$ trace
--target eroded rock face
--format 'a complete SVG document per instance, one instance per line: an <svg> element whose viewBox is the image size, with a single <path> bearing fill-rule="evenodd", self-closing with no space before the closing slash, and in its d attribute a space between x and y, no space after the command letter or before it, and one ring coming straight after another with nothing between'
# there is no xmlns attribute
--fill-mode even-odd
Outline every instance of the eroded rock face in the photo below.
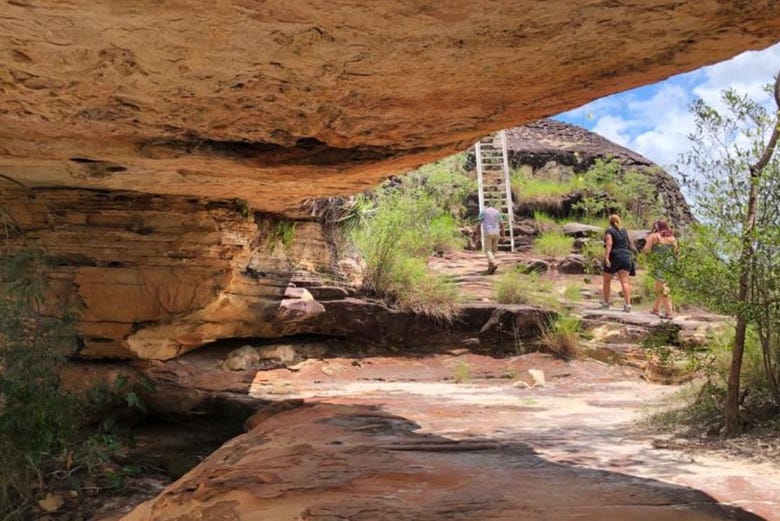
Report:
<svg viewBox="0 0 780 521"><path fill-rule="evenodd" d="M349 339L357 345L401 349L434 349L461 345L467 340L474 341L476 350L497 352L512 347L517 340L534 340L551 313L531 306L498 307L494 304L470 303L462 306L462 313L451 323L389 308L382 302L355 297L361 277L361 261L352 257L332 229L317 222L280 220L277 216L248 212L240 201L232 201L72 189L38 189L31 191L20 189L0 191L0 202L27 236L7 239L6 246L39 245L53 260L51 290L72 293L79 308L80 357L170 359L211 342L224 339L271 338L308 334Z"/></svg>
<svg viewBox="0 0 780 521"><path fill-rule="evenodd" d="M77 0L66 3L31 0L13 0L3 3L0 32L0 166L3 173L29 185L82 187L231 199L242 196L254 209L292 212L303 198L360 192L384 176L467 147L479 136L560 112L607 94L644 84L774 43L780 31L780 3L769 0L747 2L654 0L642 3L553 0L544 2L501 0L484 5L463 0L434 3L416 0L351 3L329 0L308 2L268 1L103 3Z"/></svg>
<svg viewBox="0 0 780 521"><path fill-rule="evenodd" d="M330 235L318 223L281 221L248 214L240 202L116 192L61 189L15 190L0 191L0 202L24 230L30 243L43 246L55 262L53 275L59 288L72 288L81 307L79 328L83 343L81 356L167 359L220 338L281 336L299 332L302 324L312 320L325 309L304 287L290 287L291 281L303 278L316 287L320 276L347 284L352 275L338 266L342 256ZM287 227L290 237L286 245L276 230Z"/></svg>

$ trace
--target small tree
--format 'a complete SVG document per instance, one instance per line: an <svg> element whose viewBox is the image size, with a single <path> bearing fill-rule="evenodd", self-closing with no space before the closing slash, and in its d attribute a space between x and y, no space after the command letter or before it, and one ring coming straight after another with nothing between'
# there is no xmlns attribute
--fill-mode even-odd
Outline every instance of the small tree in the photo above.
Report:
<svg viewBox="0 0 780 521"><path fill-rule="evenodd" d="M725 434L735 434L740 428L740 377L748 325L755 325L761 340L767 377L775 397L780 400L777 383L777 326L780 321L780 295L778 291L780 235L779 187L780 165L773 155L778 139L780 112L771 113L759 103L730 89L722 93L723 110L719 111L702 100L697 101L690 107L696 118L696 128L690 138L694 146L683 163L693 175L682 180L696 193L695 204L703 223L688 247L689 262L680 262L682 269L678 282L683 287L736 318L736 327L724 409ZM780 75L773 88L776 107L780 108Z"/></svg>

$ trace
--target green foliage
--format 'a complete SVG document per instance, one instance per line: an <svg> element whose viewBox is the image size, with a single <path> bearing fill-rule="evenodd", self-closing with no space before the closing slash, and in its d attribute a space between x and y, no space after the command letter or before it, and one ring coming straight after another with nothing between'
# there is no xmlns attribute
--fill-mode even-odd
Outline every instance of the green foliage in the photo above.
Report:
<svg viewBox="0 0 780 521"><path fill-rule="evenodd" d="M400 255L393 257L389 269L381 280L384 295L389 298L392 303L404 310L444 320L450 320L457 315L459 304L459 299L456 285L446 277L434 275L427 271L426 262L422 259Z"/></svg>
<svg viewBox="0 0 780 521"><path fill-rule="evenodd" d="M625 226L641 227L652 222L662 214L662 209L656 193L657 189L650 181L650 174L630 169L621 176L619 184L611 194L618 203L618 211L622 214Z"/></svg>
<svg viewBox="0 0 780 521"><path fill-rule="evenodd" d="M235 211L245 218L248 218L250 214L250 208L248 202L244 199L239 198L235 198L233 201Z"/></svg>
<svg viewBox="0 0 780 521"><path fill-rule="evenodd" d="M457 232L458 228L457 221L455 217L449 214L442 214L431 219L428 231L428 238L432 250L438 253L444 253L463 248L464 244L463 237Z"/></svg>
<svg viewBox="0 0 780 521"><path fill-rule="evenodd" d="M63 466L78 438L74 397L60 390L58 374L65 357L75 351L75 339L72 315L65 313L55 314L60 307L45 299L47 265L41 252L28 251L4 258L0 269L2 273L2 292L0 300L0 514L5 518L22 518L23 507L30 502L36 490L44 486L51 471Z"/></svg>
<svg viewBox="0 0 780 521"><path fill-rule="evenodd" d="M579 302L582 298L582 294L580 285L576 283L571 283L566 286L563 294L566 300L572 302Z"/></svg>
<svg viewBox="0 0 780 521"><path fill-rule="evenodd" d="M285 249L289 249L293 243L295 235L296 221L278 220L272 224L268 240L269 250L272 253L278 244L282 244Z"/></svg>
<svg viewBox="0 0 780 521"><path fill-rule="evenodd" d="M462 361L459 361L453 370L453 380L457 383L466 383L471 381L472 377L471 370L468 364Z"/></svg>
<svg viewBox="0 0 780 521"><path fill-rule="evenodd" d="M586 242L580 252L586 260L586 272L590 274L598 274L602 271L601 267L604 260L605 250L604 243L600 240L591 239Z"/></svg>
<svg viewBox="0 0 780 521"><path fill-rule="evenodd" d="M569 360L580 357L582 349L580 336L581 324L579 318L570 314L559 314L548 323L542 336L541 341L542 345L550 352L556 356L565 360Z"/></svg>
<svg viewBox="0 0 780 521"><path fill-rule="evenodd" d="M526 304L530 302L530 297L527 280L521 274L510 272L504 273L496 284L496 299L499 304Z"/></svg>
<svg viewBox="0 0 780 521"><path fill-rule="evenodd" d="M759 389L769 388L775 402L780 401L780 259L780 172L780 160L775 152L768 156L768 162L759 166L759 159L765 154L767 137L776 128L775 116L759 103L728 89L721 94L722 109L716 109L700 99L690 107L696 119L696 129L690 137L693 147L680 166L684 183L694 194L694 207L702 222L680 245L681 252L670 277L672 292L681 292L694 301L739 319L739 323L749 325L755 332L761 347L764 372L763 385L755 384ZM732 382L728 403L726 427L731 434L735 427L739 396L735 391L739 382ZM749 195L752 186L757 189L755 227L748 226ZM748 287L746 298L741 298L738 279L743 273ZM734 367L738 367L740 356L734 356ZM746 343L745 363L750 364Z"/></svg>
<svg viewBox="0 0 780 521"><path fill-rule="evenodd" d="M654 426L673 431L683 429L687 434L716 433L720 431L723 421L728 374L731 363L731 354L734 338L734 328L714 337L701 360L693 357L690 352L686 355L696 363L703 378L682 393L678 394L663 412L653 415L649 420ZM742 368L742 380L745 388L750 390L744 394L742 405L746 427L757 427L768 428L780 433L780 425L775 421L780 408L772 398L766 377L760 340L755 329L750 328L746 340L744 362ZM671 360L672 356L670 351L666 356Z"/></svg>
<svg viewBox="0 0 780 521"><path fill-rule="evenodd" d="M576 192L584 187L584 183L582 177L574 177L566 181L553 180L535 177L527 177L518 171L511 173L511 187L518 200L524 202L555 201L570 193Z"/></svg>
<svg viewBox="0 0 780 521"><path fill-rule="evenodd" d="M535 253L544 256L556 258L561 258L571 253L574 245L574 238L565 235L559 232L548 232L543 234L534 241L533 249Z"/></svg>
<svg viewBox="0 0 780 521"><path fill-rule="evenodd" d="M457 157L447 159L443 163L430 165L377 189L373 195L370 208L364 212L364 218L350 232L350 236L365 260L367 268L364 283L366 288L382 296L390 303L402 309L448 320L457 313L458 299L456 287L449 279L428 272L426 268L427 260L431 254L462 247L463 241L455 218L462 210L465 197L473 187L473 182L460 173L448 170L450 164L457 161Z"/></svg>
<svg viewBox="0 0 780 521"><path fill-rule="evenodd" d="M568 194L579 194L579 200L572 205L572 210L579 214L580 220L599 220L614 212L624 215L627 225L644 226L660 215L660 204L655 186L650 181L652 173L638 170L626 170L620 161L610 158L606 159L598 158L586 172L561 180L529 176L520 171L512 172L512 186L519 202L532 203L555 203Z"/></svg>
<svg viewBox="0 0 780 521"><path fill-rule="evenodd" d="M117 468L109 459L121 444L112 417L102 418L96 432L84 432L85 410L92 409L84 401L61 389L59 375L67 357L76 352L75 316L67 300L53 293L49 285L49 268L44 255L38 251L30 250L2 258L0 265L0 520L28 519L30 506L49 489L58 485L75 489L83 478L104 487L117 479ZM143 408L143 403L131 389L113 389L130 407ZM105 413L106 403L95 403ZM94 396L107 396L94 389ZM66 484L59 483L60 479L68 479Z"/></svg>

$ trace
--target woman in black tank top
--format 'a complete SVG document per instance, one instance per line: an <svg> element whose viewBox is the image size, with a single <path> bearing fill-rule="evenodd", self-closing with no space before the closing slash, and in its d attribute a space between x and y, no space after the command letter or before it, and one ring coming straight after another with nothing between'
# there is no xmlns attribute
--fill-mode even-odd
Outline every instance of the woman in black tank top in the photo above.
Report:
<svg viewBox="0 0 780 521"><path fill-rule="evenodd" d="M629 274L631 270L633 261L631 256L632 246L627 230L622 227L621 218L614 214L609 216L609 227L604 234L605 250L605 255L603 267L603 301L601 305L601 309L609 309L612 278L616 273L620 282L624 300L623 310L627 313L631 311Z"/></svg>

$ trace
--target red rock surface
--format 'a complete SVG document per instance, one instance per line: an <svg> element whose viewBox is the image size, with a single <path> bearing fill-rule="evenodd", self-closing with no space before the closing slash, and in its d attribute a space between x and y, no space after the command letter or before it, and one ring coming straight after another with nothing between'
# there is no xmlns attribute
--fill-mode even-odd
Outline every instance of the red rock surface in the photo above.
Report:
<svg viewBox="0 0 780 521"><path fill-rule="evenodd" d="M425 357L315 360L298 373L283 369L257 373L248 393L255 398L304 399L305 404L270 416L262 410L249 432L232 440L157 497L122 518L126 521L152 521L193 519L354 520L591 520L632 521L648 519L669 521L760 520L777 521L780 510L780 472L777 467L730 460L714 455L654 449L654 437L633 424L647 407L656 408L671 388L641 382L633 370L586 361L563 363L539 354L501 360L473 355ZM522 388L501 374L530 368L544 370L547 382L545 387ZM473 380L458 384L451 379L456 365L470 367Z"/></svg>

